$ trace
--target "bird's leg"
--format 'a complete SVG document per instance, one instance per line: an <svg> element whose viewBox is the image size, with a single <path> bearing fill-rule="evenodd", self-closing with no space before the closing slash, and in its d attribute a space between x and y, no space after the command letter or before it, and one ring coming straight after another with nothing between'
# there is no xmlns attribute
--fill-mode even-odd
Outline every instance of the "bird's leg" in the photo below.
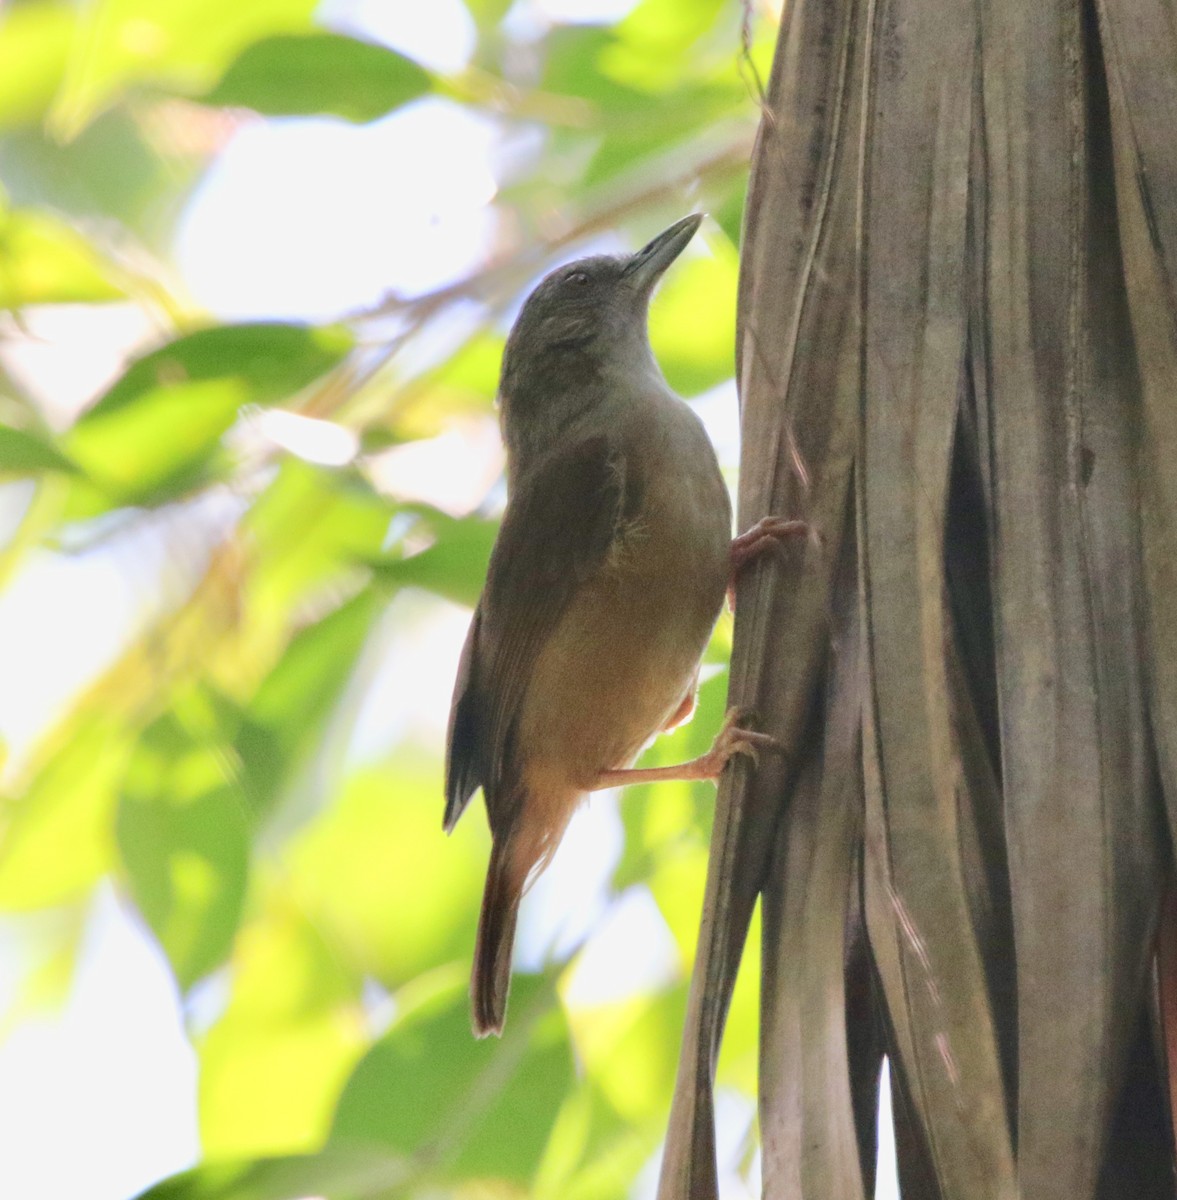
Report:
<svg viewBox="0 0 1177 1200"><path fill-rule="evenodd" d="M737 707L728 711L721 729L710 750L700 757L685 763L662 767L620 769L603 771L589 790L595 790L637 784L673 781L717 780L731 757L736 754L745 754L755 762L759 748L782 753L783 746L773 737L741 727L739 721L748 715Z"/></svg>
<svg viewBox="0 0 1177 1200"><path fill-rule="evenodd" d="M752 561L768 550L780 545L786 538L809 535L811 531L809 524L801 520L792 520L777 516L767 516L756 522L749 530L733 539L730 548L731 573L727 594L729 607L735 611L735 587L738 574Z"/></svg>
<svg viewBox="0 0 1177 1200"><path fill-rule="evenodd" d="M689 720L693 716L696 705L699 672L697 670L690 686L678 707L661 727L662 732L672 731Z"/></svg>

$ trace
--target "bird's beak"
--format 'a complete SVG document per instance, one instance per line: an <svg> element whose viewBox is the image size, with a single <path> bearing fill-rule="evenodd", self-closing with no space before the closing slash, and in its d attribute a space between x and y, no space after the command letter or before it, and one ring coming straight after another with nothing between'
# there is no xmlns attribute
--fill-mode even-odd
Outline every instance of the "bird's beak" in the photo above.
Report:
<svg viewBox="0 0 1177 1200"><path fill-rule="evenodd" d="M664 272L686 247L701 223L704 214L695 213L681 219L659 234L629 260L623 273L641 293L648 295Z"/></svg>

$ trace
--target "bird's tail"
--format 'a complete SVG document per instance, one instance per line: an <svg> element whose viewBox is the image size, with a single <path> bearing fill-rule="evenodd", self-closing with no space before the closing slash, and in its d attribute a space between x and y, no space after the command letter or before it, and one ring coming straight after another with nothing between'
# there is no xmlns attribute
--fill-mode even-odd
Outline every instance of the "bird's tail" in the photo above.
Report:
<svg viewBox="0 0 1177 1200"><path fill-rule="evenodd" d="M478 929L471 985L472 1023L475 1036L499 1035L503 1030L510 979L511 961L518 909L533 863L530 855L519 853L522 848L517 838L508 836L493 843Z"/></svg>

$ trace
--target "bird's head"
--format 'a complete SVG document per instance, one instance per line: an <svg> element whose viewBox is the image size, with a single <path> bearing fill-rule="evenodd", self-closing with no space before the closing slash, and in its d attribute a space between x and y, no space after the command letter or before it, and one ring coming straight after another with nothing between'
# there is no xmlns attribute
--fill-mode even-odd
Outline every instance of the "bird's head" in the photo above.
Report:
<svg viewBox="0 0 1177 1200"><path fill-rule="evenodd" d="M531 380L546 388L546 380L562 371L581 372L598 362L614 360L624 364L633 356L649 357L646 327L649 300L658 280L689 243L703 217L694 213L670 226L632 256L592 256L566 264L549 273L529 295L508 337L503 363L501 397L508 403L514 392Z"/></svg>

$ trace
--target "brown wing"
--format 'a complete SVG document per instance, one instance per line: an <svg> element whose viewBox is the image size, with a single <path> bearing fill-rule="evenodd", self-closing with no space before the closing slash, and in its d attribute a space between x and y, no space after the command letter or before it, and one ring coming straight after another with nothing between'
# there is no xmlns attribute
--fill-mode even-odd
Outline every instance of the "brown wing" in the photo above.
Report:
<svg viewBox="0 0 1177 1200"><path fill-rule="evenodd" d="M586 439L549 457L521 479L513 491L491 557L486 584L472 620L457 677L447 740L446 830L451 830L479 785L486 791L493 832L496 821L494 799L509 771L514 731L533 664L580 583L602 567L634 496L626 496L625 460L605 435Z"/></svg>

